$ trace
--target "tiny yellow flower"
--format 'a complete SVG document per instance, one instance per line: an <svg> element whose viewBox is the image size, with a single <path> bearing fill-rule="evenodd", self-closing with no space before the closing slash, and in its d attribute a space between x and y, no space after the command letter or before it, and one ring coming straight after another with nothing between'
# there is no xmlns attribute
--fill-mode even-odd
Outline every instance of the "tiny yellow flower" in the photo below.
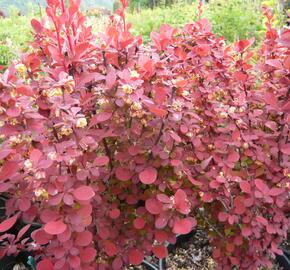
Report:
<svg viewBox="0 0 290 270"><path fill-rule="evenodd" d="M25 77L26 73L27 73L27 69L25 65L21 63L20 63L15 66L15 67L17 71L21 77Z"/></svg>
<svg viewBox="0 0 290 270"><path fill-rule="evenodd" d="M235 113L236 111L236 107L232 106L231 106L228 111L230 113Z"/></svg>
<svg viewBox="0 0 290 270"><path fill-rule="evenodd" d="M25 159L24 165L26 169L32 169L33 165L31 160L27 159L26 161Z"/></svg>
<svg viewBox="0 0 290 270"><path fill-rule="evenodd" d="M55 160L57 156L56 152L49 152L48 154L48 158L52 160Z"/></svg>
<svg viewBox="0 0 290 270"><path fill-rule="evenodd" d="M69 136L73 132L71 128L66 126L63 126L60 130L60 135Z"/></svg>
<svg viewBox="0 0 290 270"><path fill-rule="evenodd" d="M133 71L130 71L131 78L139 78L140 75L139 74L136 70L131 70Z"/></svg>
<svg viewBox="0 0 290 270"><path fill-rule="evenodd" d="M38 172L36 172L35 177L37 179L42 179L46 177L46 173L42 171L43 172L40 171Z"/></svg>
<svg viewBox="0 0 290 270"><path fill-rule="evenodd" d="M42 188L37 188L34 192L35 196L37 197L41 197L47 199L48 199L49 194L48 193L46 189Z"/></svg>
<svg viewBox="0 0 290 270"><path fill-rule="evenodd" d="M243 143L242 147L245 149L248 149L249 148L249 144L247 143Z"/></svg>
<svg viewBox="0 0 290 270"><path fill-rule="evenodd" d="M179 101L175 101L172 105L173 110L176 111L180 112L182 110L182 106L183 104Z"/></svg>
<svg viewBox="0 0 290 270"><path fill-rule="evenodd" d="M226 112L222 112L218 115L222 118L227 118L228 114Z"/></svg>
<svg viewBox="0 0 290 270"><path fill-rule="evenodd" d="M47 90L46 94L47 94L48 97L61 96L62 94L62 89L58 87L58 88Z"/></svg>
<svg viewBox="0 0 290 270"><path fill-rule="evenodd" d="M137 111L142 109L142 106L140 102L133 102L133 104L131 106L132 109Z"/></svg>
<svg viewBox="0 0 290 270"><path fill-rule="evenodd" d="M211 62L210 61L206 61L205 64L206 67L210 67L211 66Z"/></svg>
<svg viewBox="0 0 290 270"><path fill-rule="evenodd" d="M132 86L131 86L127 84L126 84L122 86L123 92L126 94L132 94L133 90Z"/></svg>
<svg viewBox="0 0 290 270"><path fill-rule="evenodd" d="M87 126L87 122L86 118L82 117L83 118L78 118L77 121L76 126L79 128L83 128Z"/></svg>
<svg viewBox="0 0 290 270"><path fill-rule="evenodd" d="M74 81L72 76L69 76L68 79L70 79L66 82L64 88L65 86L65 90L69 93L72 93L74 89L75 85L75 81Z"/></svg>

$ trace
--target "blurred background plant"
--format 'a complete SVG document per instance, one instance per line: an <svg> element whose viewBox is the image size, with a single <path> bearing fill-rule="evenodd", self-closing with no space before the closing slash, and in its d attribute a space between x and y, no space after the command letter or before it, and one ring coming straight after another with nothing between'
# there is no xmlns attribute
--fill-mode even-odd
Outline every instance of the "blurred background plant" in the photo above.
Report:
<svg viewBox="0 0 290 270"><path fill-rule="evenodd" d="M232 42L238 39L246 39L255 36L257 45L261 40L265 31L264 24L264 18L262 14L262 5L267 5L271 7L275 13L275 23L277 27L282 28L286 21L286 11L290 6L290 0L204 0L204 17L208 18L211 23L213 28L213 32L220 36L224 36L227 42ZM127 15L128 19L132 24L132 30L134 34L141 34L145 42L149 42L151 31L158 30L162 24L166 23L177 27L196 20L198 0L131 0ZM30 21L32 17L38 17L44 14L43 6L46 0L34 0L28 4L23 0L0 0L0 9L5 17L0 16L0 64L5 66L18 56L20 50L24 51L28 49L28 43L32 36L30 28ZM103 29L111 12L116 11L119 5L119 0L82 0L83 7L88 17L88 23L92 24L96 33Z"/></svg>

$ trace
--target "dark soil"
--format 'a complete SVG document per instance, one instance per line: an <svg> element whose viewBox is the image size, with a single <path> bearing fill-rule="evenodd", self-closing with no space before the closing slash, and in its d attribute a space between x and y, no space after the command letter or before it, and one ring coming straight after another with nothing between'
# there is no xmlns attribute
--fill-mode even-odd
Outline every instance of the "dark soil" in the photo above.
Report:
<svg viewBox="0 0 290 270"><path fill-rule="evenodd" d="M179 243L178 247L171 252L166 260L166 267L162 270L215 270L216 264L212 258L212 250L209 244L208 238L206 232L201 230L197 230L189 240ZM147 270L147 268L143 266L139 266L137 267L130 267L124 270ZM158 265L157 261L150 257L148 257L146 261L153 262ZM275 265L271 270L280 270L279 266ZM290 247L288 240L284 245L285 246ZM260 269L263 270L268 270L266 269Z"/></svg>

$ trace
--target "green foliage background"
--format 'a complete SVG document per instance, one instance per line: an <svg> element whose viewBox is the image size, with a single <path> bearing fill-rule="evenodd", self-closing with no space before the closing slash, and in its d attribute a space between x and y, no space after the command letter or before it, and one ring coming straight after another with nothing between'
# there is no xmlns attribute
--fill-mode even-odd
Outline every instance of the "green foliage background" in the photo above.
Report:
<svg viewBox="0 0 290 270"><path fill-rule="evenodd" d="M26 14L29 13L31 5L32 6L36 6L41 5L39 6L45 7L46 3L46 0L27 0L29 1L21 0L0 0L0 10L4 11L6 15L7 14L8 14L11 7L16 7L22 14ZM111 9L113 4L113 0L83 0L81 1L82 7L83 9L87 9L93 7L97 7L95 6Z"/></svg>

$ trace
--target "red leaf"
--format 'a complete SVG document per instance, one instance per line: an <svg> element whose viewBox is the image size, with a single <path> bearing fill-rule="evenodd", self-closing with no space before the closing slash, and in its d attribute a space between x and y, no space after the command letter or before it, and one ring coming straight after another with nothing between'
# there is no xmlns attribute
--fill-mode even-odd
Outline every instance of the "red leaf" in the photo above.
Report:
<svg viewBox="0 0 290 270"><path fill-rule="evenodd" d="M155 103L159 105L161 105L165 102L167 94L167 92L165 88L164 87L160 87L156 86L155 88L154 86L154 93L155 91L154 99Z"/></svg>
<svg viewBox="0 0 290 270"><path fill-rule="evenodd" d="M177 190L174 196L174 206L177 210L178 211L183 214L187 215L190 211L190 205L186 194L183 190L179 189L180 190Z"/></svg>
<svg viewBox="0 0 290 270"><path fill-rule="evenodd" d="M95 193L91 186L81 186L79 187L73 191L73 194L76 200L81 201L87 201L92 199L95 195Z"/></svg>
<svg viewBox="0 0 290 270"><path fill-rule="evenodd" d="M112 269L115 270L119 270L123 269L123 262L121 258L119 257L117 257L113 260L112 265Z"/></svg>
<svg viewBox="0 0 290 270"><path fill-rule="evenodd" d="M182 141L181 137L177 134L175 132L171 131L169 134L172 138L174 140L178 143L180 143Z"/></svg>
<svg viewBox="0 0 290 270"><path fill-rule="evenodd" d="M173 232L173 233L178 234L187 234L192 231L192 230L196 225L197 223L195 219L191 218L184 218L179 220L174 223Z"/></svg>
<svg viewBox="0 0 290 270"><path fill-rule="evenodd" d="M14 161L6 161L2 167L2 168L0 172L0 181L8 180L11 177L18 171L18 163Z"/></svg>
<svg viewBox="0 0 290 270"><path fill-rule="evenodd" d="M17 214L13 216L12 217L7 219L0 223L0 230L1 234L3 232L9 231L8 230L13 227L16 222L19 215Z"/></svg>
<svg viewBox="0 0 290 270"><path fill-rule="evenodd" d="M256 220L261 224L265 226L269 225L268 224L267 218L266 220L264 217L260 216L256 216Z"/></svg>
<svg viewBox="0 0 290 270"><path fill-rule="evenodd" d="M244 204L244 199L240 197L236 197L234 200L234 213L240 215L242 215L246 210L246 208Z"/></svg>
<svg viewBox="0 0 290 270"><path fill-rule="evenodd" d="M275 108L278 106L278 102L277 98L274 93L270 92L266 92L264 95L265 102Z"/></svg>
<svg viewBox="0 0 290 270"><path fill-rule="evenodd" d="M15 89L18 94L25 96L34 96L34 91L28 86L24 85L20 85L15 88L17 89Z"/></svg>
<svg viewBox="0 0 290 270"><path fill-rule="evenodd" d="M227 243L226 246L226 251L230 253L233 253L235 249L235 245L232 243Z"/></svg>
<svg viewBox="0 0 290 270"><path fill-rule="evenodd" d="M168 251L166 247L162 245L156 245L158 246L154 246L152 250L155 256L160 259L166 258L168 255Z"/></svg>
<svg viewBox="0 0 290 270"><path fill-rule="evenodd" d="M254 182L257 188L260 191L265 195L267 195L269 193L269 189L267 185L265 184L263 180L259 179L255 179Z"/></svg>
<svg viewBox="0 0 290 270"><path fill-rule="evenodd" d="M239 183L241 190L246 193L251 193L251 187L250 183L246 181L243 181Z"/></svg>
<svg viewBox="0 0 290 270"><path fill-rule="evenodd" d="M276 59L270 59L266 61L266 64L276 68L278 69L282 69L283 67L282 62L281 64L280 60Z"/></svg>
<svg viewBox="0 0 290 270"><path fill-rule="evenodd" d="M272 240L271 246L271 250L278 255L283 255L283 251L278 247L277 243L276 243L273 241Z"/></svg>
<svg viewBox="0 0 290 270"><path fill-rule="evenodd" d="M213 158L211 155L210 157L202 161L200 165L203 170L205 170L208 166Z"/></svg>
<svg viewBox="0 0 290 270"><path fill-rule="evenodd" d="M116 245L110 241L105 241L104 245L104 249L107 255L111 257L115 256L118 252L118 249Z"/></svg>
<svg viewBox="0 0 290 270"><path fill-rule="evenodd" d="M17 237L18 240L22 238L23 236L28 230L31 226L32 225L28 224L22 228L20 228L22 229L18 232Z"/></svg>
<svg viewBox="0 0 290 270"><path fill-rule="evenodd" d="M133 249L129 251L128 255L129 263L133 265L137 265L141 264L144 258L144 256L143 252L140 251L136 249Z"/></svg>
<svg viewBox="0 0 290 270"><path fill-rule="evenodd" d="M218 220L222 222L224 222L228 220L228 216L229 216L227 213L223 212L219 212L218 216Z"/></svg>
<svg viewBox="0 0 290 270"><path fill-rule="evenodd" d="M31 20L31 25L36 33L38 34L42 31L42 27L43 28L41 24L38 20L34 19Z"/></svg>
<svg viewBox="0 0 290 270"><path fill-rule="evenodd" d="M255 38L252 38L248 40L241 40L237 41L234 45L234 50L235 48L236 52L240 53L244 51L251 46L255 42Z"/></svg>
<svg viewBox="0 0 290 270"><path fill-rule="evenodd" d="M77 233L76 239L75 240L75 244L78 246L84 247L90 245L91 241L92 243L93 236L91 232L89 231L85 231Z"/></svg>
<svg viewBox="0 0 290 270"><path fill-rule="evenodd" d="M90 45L88 42L85 42L78 44L75 49L75 55L74 60L76 61L80 59L86 52Z"/></svg>
<svg viewBox="0 0 290 270"><path fill-rule="evenodd" d="M43 223L48 223L48 222L57 220L59 218L59 214L52 210L48 209L44 209L40 214L40 218Z"/></svg>
<svg viewBox="0 0 290 270"><path fill-rule="evenodd" d="M230 163L237 163L235 162L239 161L240 156L239 155L236 151L232 151L228 156L227 161Z"/></svg>
<svg viewBox="0 0 290 270"><path fill-rule="evenodd" d="M126 181L130 180L132 176L132 172L129 170L125 168L119 167L116 170L116 174L115 172L117 179L118 179L122 181Z"/></svg>
<svg viewBox="0 0 290 270"><path fill-rule="evenodd" d="M161 213L162 211L163 206L162 203L155 199L151 198L149 199L147 199L145 203L145 206L148 212L154 215L157 215Z"/></svg>
<svg viewBox="0 0 290 270"><path fill-rule="evenodd" d="M38 263L37 264L37 268L35 269L40 270L55 270L55 269L50 259L43 259L43 260Z"/></svg>
<svg viewBox="0 0 290 270"><path fill-rule="evenodd" d="M168 240L168 236L166 232L165 231L157 230L154 235L155 235L155 239L159 242L162 243Z"/></svg>
<svg viewBox="0 0 290 270"><path fill-rule="evenodd" d="M157 170L153 167L149 167L143 170L143 171L139 173L139 178L142 183L147 184L151 184L155 182L157 178Z"/></svg>
<svg viewBox="0 0 290 270"><path fill-rule="evenodd" d="M286 57L284 61L284 65L286 69L290 70L290 55Z"/></svg>
<svg viewBox="0 0 290 270"><path fill-rule="evenodd" d="M288 143L289 144L284 144L280 146L280 149L282 153L286 155L290 155L290 144Z"/></svg>
<svg viewBox="0 0 290 270"><path fill-rule="evenodd" d="M221 257L221 253L220 249L214 249L213 254L213 258L215 259L219 259Z"/></svg>
<svg viewBox="0 0 290 270"><path fill-rule="evenodd" d="M27 198L23 198L19 200L19 210L21 210L23 212L27 211L31 206L31 201Z"/></svg>
<svg viewBox="0 0 290 270"><path fill-rule="evenodd" d="M204 193L202 197L202 201L207 203L212 202L214 198L213 197L211 193L209 192L205 192L207 193Z"/></svg>
<svg viewBox="0 0 290 270"><path fill-rule="evenodd" d="M102 157L98 157L94 160L93 165L94 166L104 166L108 164L109 162L109 158L106 156L100 156Z"/></svg>
<svg viewBox="0 0 290 270"><path fill-rule="evenodd" d="M139 217L138 217L134 220L133 224L136 229L143 229L145 225L145 222L143 218Z"/></svg>
<svg viewBox="0 0 290 270"><path fill-rule="evenodd" d="M114 209L112 209L109 214L112 219L117 219L120 215L120 210L116 208Z"/></svg>
<svg viewBox="0 0 290 270"><path fill-rule="evenodd" d="M248 227L243 227L241 232L244 237L248 237L252 234L252 230Z"/></svg>
<svg viewBox="0 0 290 270"><path fill-rule="evenodd" d="M19 116L21 113L20 109L16 107L11 107L7 109L6 114L10 117L14 117L14 118Z"/></svg>
<svg viewBox="0 0 290 270"><path fill-rule="evenodd" d="M285 190L282 188L277 188L273 187L275 188L271 188L269 192L269 195L275 197L273 196L278 196L282 194L282 192L283 194Z"/></svg>
<svg viewBox="0 0 290 270"><path fill-rule="evenodd" d="M32 161L34 166L37 166L42 156L42 152L41 151L37 149L33 149L30 154L30 160Z"/></svg>
<svg viewBox="0 0 290 270"><path fill-rule="evenodd" d="M53 235L57 235L62 233L66 230L67 226L67 225L63 223L64 222L60 220L58 221L54 221L47 223L44 227L44 231L49 234Z"/></svg>
<svg viewBox="0 0 290 270"><path fill-rule="evenodd" d="M12 149L2 149L4 150L0 150L0 160L2 160L8 156L12 151Z"/></svg>
<svg viewBox="0 0 290 270"><path fill-rule="evenodd" d="M235 79L239 82L243 83L247 81L248 75L242 72L235 72L234 75Z"/></svg>
<svg viewBox="0 0 290 270"><path fill-rule="evenodd" d="M68 261L70 266L74 269L79 269L80 267L81 262L79 256L72 256L72 255L68 257Z"/></svg>
<svg viewBox="0 0 290 270"><path fill-rule="evenodd" d="M112 115L112 112L102 112L92 117L92 119L91 119L89 127L91 127L99 123L104 122L110 119L111 119Z"/></svg>
<svg viewBox="0 0 290 270"><path fill-rule="evenodd" d="M31 235L33 240L40 245L44 245L48 244L50 240L51 240L53 236L49 234L47 234L43 229L39 229L34 231L33 231Z"/></svg>
<svg viewBox="0 0 290 270"><path fill-rule="evenodd" d="M107 88L110 89L115 85L116 80L117 76L116 75L116 71L114 69L110 69L106 77L106 80Z"/></svg>
<svg viewBox="0 0 290 270"><path fill-rule="evenodd" d="M86 248L80 251L80 256L81 260L85 263L89 263L93 261L94 261L94 260L96 256L96 254L97 254L95 249L91 247L86 247Z"/></svg>
<svg viewBox="0 0 290 270"><path fill-rule="evenodd" d="M155 114L155 115L160 117L162 118L166 116L168 112L166 110L159 108L158 108L155 106L149 106L150 113L151 112Z"/></svg>

